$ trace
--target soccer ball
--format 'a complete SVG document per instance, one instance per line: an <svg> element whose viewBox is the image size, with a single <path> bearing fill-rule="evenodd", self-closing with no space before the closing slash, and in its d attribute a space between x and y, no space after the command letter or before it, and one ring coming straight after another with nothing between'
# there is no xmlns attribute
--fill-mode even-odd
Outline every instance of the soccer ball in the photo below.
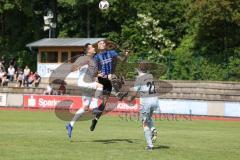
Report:
<svg viewBox="0 0 240 160"><path fill-rule="evenodd" d="M104 10L108 9L109 7L109 2L106 0L101 0L99 4L99 9Z"/></svg>

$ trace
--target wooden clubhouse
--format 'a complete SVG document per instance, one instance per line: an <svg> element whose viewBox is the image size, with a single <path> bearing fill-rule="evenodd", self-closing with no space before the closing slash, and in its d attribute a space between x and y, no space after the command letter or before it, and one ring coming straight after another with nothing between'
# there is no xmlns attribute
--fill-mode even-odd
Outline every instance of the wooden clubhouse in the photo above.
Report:
<svg viewBox="0 0 240 160"><path fill-rule="evenodd" d="M84 47L86 43L97 44L97 42L101 40L105 40L105 38L46 38L30 43L26 45L30 50L36 50L37 52L37 71L43 79L43 80L47 80L50 76L53 71L62 64L65 63L69 63L69 65L75 61L78 57L84 54ZM75 73L72 73L66 78L71 79L76 79L78 75L76 71Z"/></svg>

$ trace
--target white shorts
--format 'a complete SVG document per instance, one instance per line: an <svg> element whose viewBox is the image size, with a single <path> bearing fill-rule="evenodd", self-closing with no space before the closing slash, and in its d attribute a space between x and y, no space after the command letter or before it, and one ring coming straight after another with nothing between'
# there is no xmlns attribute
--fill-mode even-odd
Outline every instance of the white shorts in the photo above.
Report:
<svg viewBox="0 0 240 160"><path fill-rule="evenodd" d="M97 87L97 82L90 82L88 83L84 81L81 79L79 80L78 81L78 86L80 87L92 89L96 89Z"/></svg>
<svg viewBox="0 0 240 160"><path fill-rule="evenodd" d="M87 106L92 109L95 108L99 107L98 106L98 99L93 97L87 96L82 96L82 102L84 106Z"/></svg>
<svg viewBox="0 0 240 160"><path fill-rule="evenodd" d="M79 79L78 82L78 87L80 87L80 91L82 87L83 92L84 92L82 96L82 101L84 106L89 106L89 108L97 108L98 106L98 99L94 97L94 94L96 93L92 93L92 90L96 90L97 88L98 83L96 82L92 82L86 83L88 82L83 81L83 79ZM102 88L97 89L101 91L102 91Z"/></svg>
<svg viewBox="0 0 240 160"><path fill-rule="evenodd" d="M140 100L140 109L141 113L150 113L152 109L153 110L154 110L158 108L159 106L159 102L158 97L141 97Z"/></svg>

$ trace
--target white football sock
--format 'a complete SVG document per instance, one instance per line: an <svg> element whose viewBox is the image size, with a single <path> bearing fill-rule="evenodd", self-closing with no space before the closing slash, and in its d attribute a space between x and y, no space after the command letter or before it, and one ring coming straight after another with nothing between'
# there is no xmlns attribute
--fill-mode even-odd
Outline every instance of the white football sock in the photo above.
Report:
<svg viewBox="0 0 240 160"><path fill-rule="evenodd" d="M83 107L79 109L75 114L71 122L70 123L71 126L73 127L75 123L79 118L80 116L81 118L81 116L85 111Z"/></svg>
<svg viewBox="0 0 240 160"><path fill-rule="evenodd" d="M153 147L152 138L152 133L149 127L147 126L145 126L144 129L144 133L147 144L149 147Z"/></svg>
<svg viewBox="0 0 240 160"><path fill-rule="evenodd" d="M98 98L93 97L91 101L91 105L90 103L92 109L93 109L98 107Z"/></svg>

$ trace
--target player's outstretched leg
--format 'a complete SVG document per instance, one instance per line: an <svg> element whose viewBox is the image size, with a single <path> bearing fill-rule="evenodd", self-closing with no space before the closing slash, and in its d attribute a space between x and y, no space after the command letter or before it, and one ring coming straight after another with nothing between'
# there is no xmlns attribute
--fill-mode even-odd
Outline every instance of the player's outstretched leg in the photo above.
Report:
<svg viewBox="0 0 240 160"><path fill-rule="evenodd" d="M73 128L69 122L66 126L67 133L69 138L71 139L72 133Z"/></svg>
<svg viewBox="0 0 240 160"><path fill-rule="evenodd" d="M102 103L98 108L93 109L92 113L94 118L93 117L92 123L90 127L90 131L94 131L95 128L99 118L101 117L102 113L103 112L105 107L103 106L106 106Z"/></svg>
<svg viewBox="0 0 240 160"><path fill-rule="evenodd" d="M102 98L102 102L99 107L98 105L97 107L97 103L96 105L96 109L95 107L92 111L93 116L92 123L90 127L90 131L94 131L95 128L98 120L102 114L102 112L103 112L105 108L104 101L105 97ZM103 93L103 86L100 84L99 84L95 93L95 99L97 96L97 99L101 97Z"/></svg>
<svg viewBox="0 0 240 160"><path fill-rule="evenodd" d="M145 139L147 143L146 151L147 150L153 150L152 134L151 127L151 111L150 113L144 112L143 111L141 115L142 117L142 124L144 132Z"/></svg>
<svg viewBox="0 0 240 160"><path fill-rule="evenodd" d="M92 121L90 128L90 131L94 131L95 128L98 120L97 120L95 117Z"/></svg>
<svg viewBox="0 0 240 160"><path fill-rule="evenodd" d="M148 124L150 125L148 125L151 130L152 134L152 142L155 143L157 139L157 131L155 127L154 128L154 124L152 118L153 113L154 109L151 108L150 111L149 118L148 122L149 120Z"/></svg>
<svg viewBox="0 0 240 160"><path fill-rule="evenodd" d="M71 139L72 135L72 133L73 127L75 123L81 116L82 115L83 115L85 111L84 107L82 108L80 108L75 114L73 118L70 123L69 122L66 126L67 133L69 138Z"/></svg>
<svg viewBox="0 0 240 160"><path fill-rule="evenodd" d="M155 143L157 139L157 132L156 128L151 128L152 136L152 142Z"/></svg>
<svg viewBox="0 0 240 160"><path fill-rule="evenodd" d="M146 150L152 150L153 148L152 137L152 133L149 127L148 126L144 126L144 134L147 144Z"/></svg>
<svg viewBox="0 0 240 160"><path fill-rule="evenodd" d="M100 118L105 108L105 103L103 103L105 102L101 103L101 105L97 108L93 110L93 117L94 117L92 121L92 123L90 127L90 131L94 131L95 128L99 118Z"/></svg>

